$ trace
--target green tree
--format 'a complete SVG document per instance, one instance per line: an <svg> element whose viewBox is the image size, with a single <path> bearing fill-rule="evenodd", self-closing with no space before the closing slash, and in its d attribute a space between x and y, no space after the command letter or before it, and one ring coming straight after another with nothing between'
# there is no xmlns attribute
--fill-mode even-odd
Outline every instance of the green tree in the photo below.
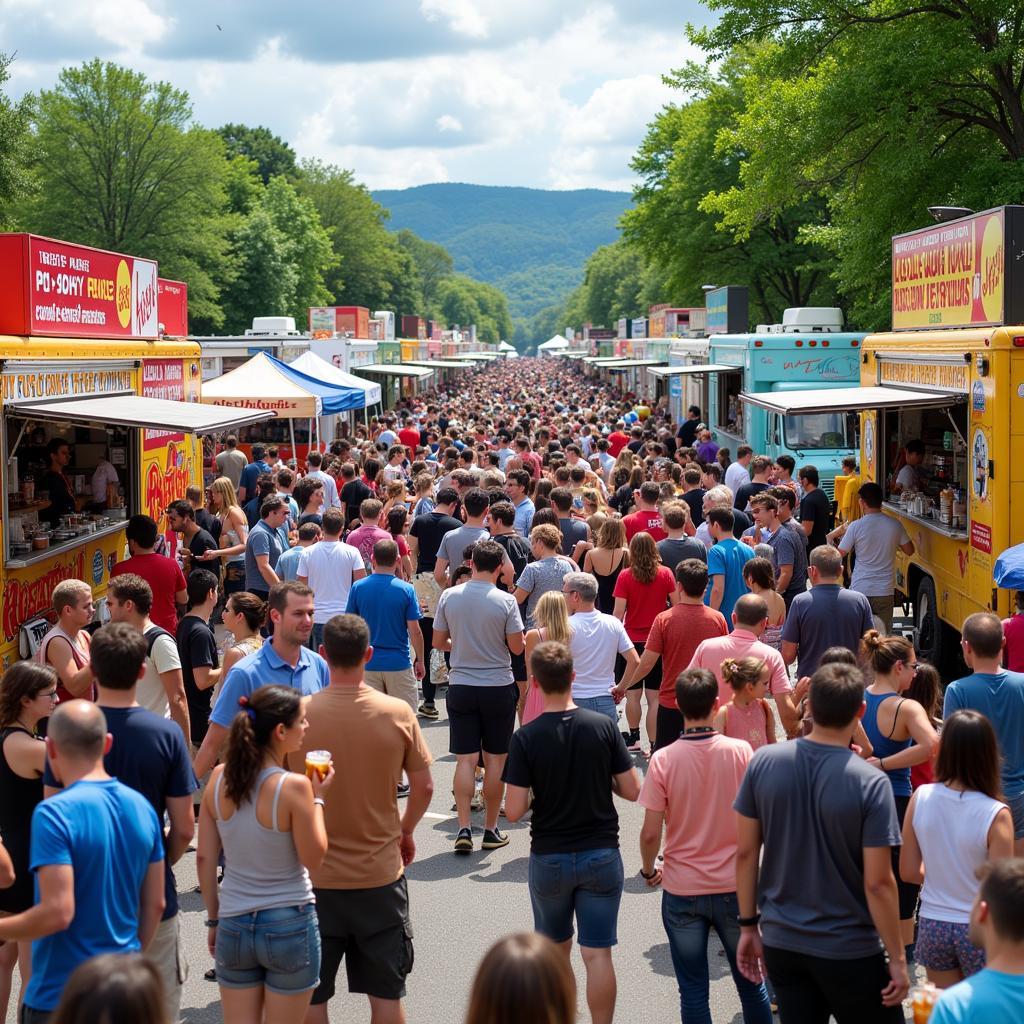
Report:
<svg viewBox="0 0 1024 1024"><path fill-rule="evenodd" d="M35 138L30 152L39 187L25 211L26 228L45 234L159 260L162 275L187 279L192 322L217 327L224 319L218 301L220 288L234 276L234 265L227 238L233 222L226 206L224 146L217 135L193 124L188 95L164 82L150 82L143 74L97 60L61 71L56 88L41 92L34 105Z"/></svg>
<svg viewBox="0 0 1024 1024"><path fill-rule="evenodd" d="M418 276L423 310L428 313L436 307L440 282L453 273L453 258L444 246L424 240L408 229L401 229L395 236L398 245L407 252L411 260L413 272Z"/></svg>
<svg viewBox="0 0 1024 1024"><path fill-rule="evenodd" d="M29 103L28 98L16 103L0 92L0 193L0 228L7 229L14 226L15 215L13 208L30 192L30 179L27 171L28 157L31 141L29 131ZM9 80L9 68L13 58L0 52L0 88Z"/></svg>
<svg viewBox="0 0 1024 1024"><path fill-rule="evenodd" d="M263 126L252 127L240 124L226 124L216 131L223 140L229 156L243 156L253 161L264 184L268 184L274 176L294 177L297 173L296 155L291 146Z"/></svg>
<svg viewBox="0 0 1024 1024"><path fill-rule="evenodd" d="M482 341L494 343L512 336L512 324L505 295L495 287L460 274L454 274L442 280L439 289L439 301L443 318L447 324L458 324L462 329L476 323L478 338Z"/></svg>

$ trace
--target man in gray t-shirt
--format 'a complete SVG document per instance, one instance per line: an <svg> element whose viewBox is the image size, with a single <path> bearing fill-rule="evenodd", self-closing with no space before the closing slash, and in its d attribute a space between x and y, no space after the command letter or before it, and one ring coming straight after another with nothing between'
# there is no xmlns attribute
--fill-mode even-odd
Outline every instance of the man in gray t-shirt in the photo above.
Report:
<svg viewBox="0 0 1024 1024"><path fill-rule="evenodd" d="M508 845L508 836L497 828L497 820L504 789L502 774L514 727L519 690L513 679L510 655L524 653L523 625L515 598L494 586L506 557L504 550L494 540L479 540L474 549L471 581L444 591L439 600L434 617L433 642L435 649L451 652L447 705L451 753L456 754L455 793L459 824L454 853L467 854L474 849L470 821L475 766L482 751L485 767L484 792L486 815L482 849L492 849Z"/></svg>
<svg viewBox="0 0 1024 1024"><path fill-rule="evenodd" d="M899 907L891 854L901 841L894 797L887 777L848 748L854 724L863 706L863 676L854 666L833 664L821 667L812 678L809 697L814 726L807 738L760 747L749 764L733 807L738 812L737 895L742 932L736 958L741 971L751 980L759 980L761 962L773 983L782 1020L825 1020L831 1012L840 1020L903 1023L901 1004L909 989L906 957L899 926Z"/></svg>
<svg viewBox="0 0 1024 1024"><path fill-rule="evenodd" d="M805 538L802 533L785 527L778 517L778 500L770 494L760 493L749 499L756 525L768 531L767 542L773 550L772 562L776 575L776 589L783 597L788 610L794 598L806 590L808 557Z"/></svg>

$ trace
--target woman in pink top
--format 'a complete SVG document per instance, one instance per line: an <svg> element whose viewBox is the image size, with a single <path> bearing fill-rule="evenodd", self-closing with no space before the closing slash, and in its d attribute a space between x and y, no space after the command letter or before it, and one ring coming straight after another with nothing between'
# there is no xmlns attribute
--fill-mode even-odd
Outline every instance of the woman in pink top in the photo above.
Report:
<svg viewBox="0 0 1024 1024"><path fill-rule="evenodd" d="M722 664L722 675L733 691L733 699L726 705L722 706L715 717L714 726L722 734L733 738L745 740L755 750L764 745L776 742L774 715L765 697L768 691L769 677L769 668L766 661L752 656L739 659L726 658Z"/></svg>
<svg viewBox="0 0 1024 1024"><path fill-rule="evenodd" d="M667 566L662 565L655 541L649 533L641 532L634 535L629 545L629 567L622 570L615 582L613 615L623 621L628 636L641 657L655 617L679 600L673 573ZM647 699L646 729L650 743L654 746L659 691L661 684L661 660L645 678L634 683L626 693L627 747L632 753L641 751L640 737L641 695L646 689Z"/></svg>
<svg viewBox="0 0 1024 1024"><path fill-rule="evenodd" d="M1005 644L1003 655L1004 667L1011 671L1018 672L1024 671L1024 591L1018 591L1015 595L1015 603L1016 613L1010 618L1003 620L1003 629Z"/></svg>

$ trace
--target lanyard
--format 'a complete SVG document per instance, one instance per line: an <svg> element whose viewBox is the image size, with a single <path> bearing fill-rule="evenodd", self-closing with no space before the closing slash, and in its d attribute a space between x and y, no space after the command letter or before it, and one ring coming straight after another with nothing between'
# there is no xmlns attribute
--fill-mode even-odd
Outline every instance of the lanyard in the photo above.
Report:
<svg viewBox="0 0 1024 1024"><path fill-rule="evenodd" d="M712 727L705 726L701 727L693 727L685 730L681 733L679 738L683 740L698 740L706 738L709 734L713 734L717 731Z"/></svg>

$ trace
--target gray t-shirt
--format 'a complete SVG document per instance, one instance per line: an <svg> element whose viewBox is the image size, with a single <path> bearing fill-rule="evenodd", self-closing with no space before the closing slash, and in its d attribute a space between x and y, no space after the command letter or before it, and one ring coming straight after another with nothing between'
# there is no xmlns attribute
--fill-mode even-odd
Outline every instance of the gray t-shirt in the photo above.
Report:
<svg viewBox="0 0 1024 1024"><path fill-rule="evenodd" d="M694 537L685 537L680 539L665 539L657 542L657 547L662 563L674 572L680 562L687 559L697 559L707 564L707 550L703 544Z"/></svg>
<svg viewBox="0 0 1024 1024"><path fill-rule="evenodd" d="M578 571L578 566L570 559L560 555L553 555L528 564L514 585L527 592L526 609L527 626L531 627L535 625L535 610L541 596L550 591L561 591L563 578L570 573Z"/></svg>
<svg viewBox="0 0 1024 1024"><path fill-rule="evenodd" d="M798 645L798 675L809 676L819 667L822 654L830 647L842 646L857 654L863 634L873 627L871 609L867 598L861 593L845 589L836 584L820 584L794 598L787 615L781 639Z"/></svg>
<svg viewBox="0 0 1024 1024"><path fill-rule="evenodd" d="M457 567L463 564L463 553L466 547L483 539L489 539L489 531L485 528L468 526L464 525L445 534L441 541L436 556L447 560L449 568L449 575Z"/></svg>
<svg viewBox="0 0 1024 1024"><path fill-rule="evenodd" d="M850 523L838 547L844 554L854 550L855 556L850 588L870 597L891 597L893 593L895 552L899 546L908 542L910 538L900 521L882 513L870 513Z"/></svg>
<svg viewBox="0 0 1024 1024"><path fill-rule="evenodd" d="M449 632L452 642L449 677L451 685L504 686L514 682L506 636L524 630L518 607L512 595L499 590L492 584L479 581L470 582L442 592L434 617L434 630Z"/></svg>
<svg viewBox="0 0 1024 1024"><path fill-rule="evenodd" d="M773 564L777 574L782 566L792 565L791 579L783 595L788 603L797 595L806 591L808 556L805 540L802 532L798 534L796 530L781 527L768 537L767 542L773 549Z"/></svg>
<svg viewBox="0 0 1024 1024"><path fill-rule="evenodd" d="M762 936L765 945L806 955L836 960L873 956L883 948L870 915L864 889L862 848L899 846L902 839L890 780L847 748L828 745L801 738L794 741L764 746L754 753L734 803L736 812L760 822L764 845L758 889Z"/></svg>
<svg viewBox="0 0 1024 1024"><path fill-rule="evenodd" d="M261 519L249 533L244 556L245 564L245 585L247 590L268 591L270 586L260 573L256 560L257 555L268 555L271 569L276 568L278 559L282 552L280 540L276 532L267 526L265 521Z"/></svg>

